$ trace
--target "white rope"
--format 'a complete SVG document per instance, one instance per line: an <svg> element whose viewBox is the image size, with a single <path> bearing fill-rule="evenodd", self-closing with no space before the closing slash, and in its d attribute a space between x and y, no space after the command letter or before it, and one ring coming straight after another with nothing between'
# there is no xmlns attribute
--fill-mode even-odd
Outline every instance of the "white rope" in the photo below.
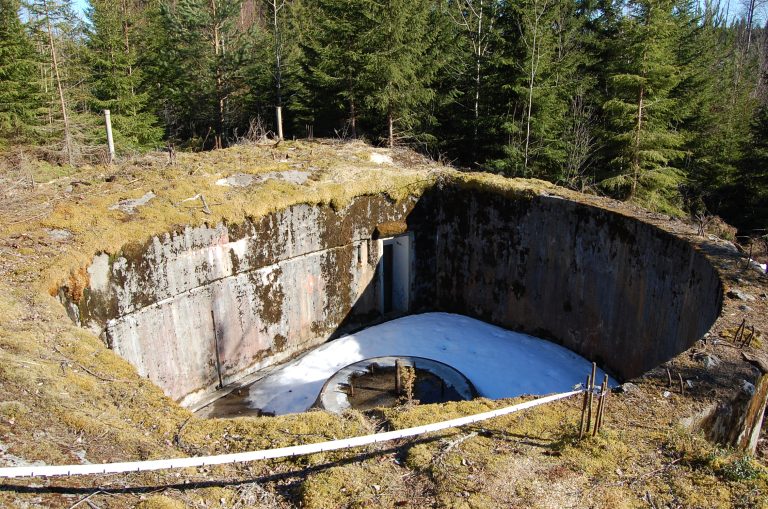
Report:
<svg viewBox="0 0 768 509"><path fill-rule="evenodd" d="M0 478L39 477L102 474L151 471L155 470L184 468L291 457L360 446L414 436L469 424L531 408L583 393L583 389L549 396L492 411L421 426L357 437L318 443L255 451L211 456L167 459L133 462L75 465L47 466L33 466L0 468Z"/></svg>

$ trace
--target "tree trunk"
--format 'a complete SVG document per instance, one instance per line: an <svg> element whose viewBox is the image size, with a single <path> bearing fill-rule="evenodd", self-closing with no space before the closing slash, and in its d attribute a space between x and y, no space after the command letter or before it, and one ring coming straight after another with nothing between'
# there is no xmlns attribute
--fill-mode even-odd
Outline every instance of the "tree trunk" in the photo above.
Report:
<svg viewBox="0 0 768 509"><path fill-rule="evenodd" d="M278 5L278 0L271 0L271 4L273 12L273 29L275 48L275 62L276 108L281 111L282 107L282 46L280 37L278 13L285 4L284 0ZM277 120L278 124L277 129L280 139L282 139L283 128L282 123L282 114L280 114Z"/></svg>
<svg viewBox="0 0 768 509"><path fill-rule="evenodd" d="M540 42L538 36L539 25L541 18L547 10L546 2L539 13L536 9L537 3L535 2L533 6L534 21L533 22L533 38L531 48L531 64L528 92L525 145L524 150L524 173L527 172L529 161L531 130L532 100L534 88L534 84L539 63L539 46Z"/></svg>
<svg viewBox="0 0 768 509"><path fill-rule="evenodd" d="M357 139L356 120L356 109L355 100L351 98L350 103L350 117L351 131L351 135L353 139Z"/></svg>
<svg viewBox="0 0 768 509"><path fill-rule="evenodd" d="M482 47L483 12L483 4L481 0L478 14L477 33L477 41L475 45L475 86L473 134L472 159L476 162L479 142L479 109L481 90L481 61L483 52Z"/></svg>
<svg viewBox="0 0 768 509"><path fill-rule="evenodd" d="M127 1L123 0L122 5L122 26L124 41L125 54L128 61L128 65L126 70L129 78L130 88L129 93L130 93L132 108L132 115L136 116L138 112L136 109L134 84L132 78L133 74L133 70L131 62L131 49L129 35L129 22L128 20L129 12Z"/></svg>
<svg viewBox="0 0 768 509"><path fill-rule="evenodd" d="M748 52L750 48L751 44L752 32L752 28L755 6L755 0L749 0L748 8L747 27L746 25L747 35L747 42L746 51Z"/></svg>
<svg viewBox="0 0 768 509"><path fill-rule="evenodd" d="M388 144L389 148L394 148L394 119L391 110L388 114Z"/></svg>
<svg viewBox="0 0 768 509"><path fill-rule="evenodd" d="M225 101L223 93L223 79L221 65L221 46L220 41L219 26L217 18L217 7L216 0L211 0L211 4L213 25L214 51L216 62L216 94L218 103L217 107L216 132L214 137L215 143L215 149L219 149L223 148L223 134L225 119Z"/></svg>
<svg viewBox="0 0 768 509"><path fill-rule="evenodd" d="M69 165L74 165L73 144L65 99L57 59L56 48L52 32L52 26L50 20L50 15L47 0L43 0L43 5L45 10L50 49L51 49L52 62L60 103L62 114L64 130L64 148L67 159Z"/></svg>
<svg viewBox="0 0 768 509"><path fill-rule="evenodd" d="M630 198L635 195L637 189L640 173L640 152L641 132L643 124L644 104L644 87L641 86L638 95L638 104L636 128L634 144L632 154L632 182L630 194Z"/></svg>

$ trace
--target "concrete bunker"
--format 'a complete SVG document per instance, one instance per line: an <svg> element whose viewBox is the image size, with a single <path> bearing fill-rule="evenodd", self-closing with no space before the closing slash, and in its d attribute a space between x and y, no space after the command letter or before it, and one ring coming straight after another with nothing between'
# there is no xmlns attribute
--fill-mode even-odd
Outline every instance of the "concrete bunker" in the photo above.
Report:
<svg viewBox="0 0 768 509"><path fill-rule="evenodd" d="M276 365L346 333L399 316L430 311L458 313L551 340L593 361L621 380L635 377L686 350L717 320L723 299L720 277L705 256L687 242L652 225L610 211L552 195L500 190L456 181L396 202L381 194L359 196L340 210L325 204L300 204L240 223L180 227L139 245L127 245L118 253L97 253L87 270L88 283L82 291L63 286L58 293L73 320L100 333L107 344L182 405L196 409L210 402L220 388L244 382Z"/></svg>

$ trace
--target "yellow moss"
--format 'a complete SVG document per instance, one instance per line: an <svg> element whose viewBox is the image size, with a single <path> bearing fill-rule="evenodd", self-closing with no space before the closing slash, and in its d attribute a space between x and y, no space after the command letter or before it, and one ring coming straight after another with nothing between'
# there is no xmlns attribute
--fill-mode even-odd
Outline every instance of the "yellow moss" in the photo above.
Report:
<svg viewBox="0 0 768 509"><path fill-rule="evenodd" d="M381 463L372 461L331 468L311 476L302 485L300 491L301 505L309 509L335 509L341 507L358 508L369 507L373 505L384 507L393 507L397 502L407 501L402 494L405 489L401 473L391 462Z"/></svg>
<svg viewBox="0 0 768 509"><path fill-rule="evenodd" d="M222 487L212 487L199 490L198 494L200 499L201 504L207 507L232 507L234 501L236 497L236 491Z"/></svg>
<svg viewBox="0 0 768 509"><path fill-rule="evenodd" d="M314 411L306 413L274 417L223 419L193 419L188 421L180 437L183 443L203 453L214 454L249 451L313 443L363 435L371 432L370 428L353 412L342 416L322 411ZM337 451L317 454L286 460L304 466L308 466L336 460L350 454L345 451Z"/></svg>
<svg viewBox="0 0 768 509"><path fill-rule="evenodd" d="M182 502L162 495L154 495L142 501L136 506L139 509L186 509L188 506Z"/></svg>
<svg viewBox="0 0 768 509"><path fill-rule="evenodd" d="M15 423L28 417L30 413L30 409L24 403L17 401L2 401L0 404L0 419Z"/></svg>

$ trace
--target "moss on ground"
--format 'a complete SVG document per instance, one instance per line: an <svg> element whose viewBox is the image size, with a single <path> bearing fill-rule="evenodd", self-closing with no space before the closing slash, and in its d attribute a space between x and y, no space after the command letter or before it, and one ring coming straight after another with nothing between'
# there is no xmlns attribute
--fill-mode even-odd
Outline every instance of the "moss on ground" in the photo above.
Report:
<svg viewBox="0 0 768 509"><path fill-rule="evenodd" d="M297 203L325 203L341 210L356 196L382 193L396 201L448 182L524 200L545 192L628 213L617 204L565 191L545 182L460 173L405 151L393 151L394 166L370 163L372 148L361 143L283 142L277 146L244 146L203 154L181 153L173 166L164 154L152 154L117 165L71 168L32 163L35 187L20 186L13 197L0 205L5 220L0 226L0 440L3 454L46 463L106 462L234 452L310 443L371 433L383 428L398 429L491 410L520 400L461 402L383 410L367 415L354 412L341 416L320 412L279 417L200 420L174 403L91 333L73 325L54 296L62 282L75 292L85 289L87 266L96 252L114 253L147 242L151 236L191 225L226 223L236 224ZM612 401L604 433L577 441L580 402L574 399L415 440L270 462L87 479L50 480L45 483L95 491L128 485L149 486L146 490L94 494L90 500L100 507L283 507L298 504L308 507L500 507L664 507L765 507L766 469L758 463L673 426L677 417L693 409L687 400L674 400L681 408L655 396L658 383L650 379L641 397L619 394ZM248 188L221 187L216 181L235 174L261 175L290 169L309 173L306 185L270 180ZM5 490L0 492L0 506L15 506L39 499L44 506L72 506L79 498L61 499L58 494ZM131 215L110 208L120 200L141 197L150 190L157 197ZM51 230L66 230L71 235L54 239ZM187 200L203 194L210 213L206 213L201 200Z"/></svg>

